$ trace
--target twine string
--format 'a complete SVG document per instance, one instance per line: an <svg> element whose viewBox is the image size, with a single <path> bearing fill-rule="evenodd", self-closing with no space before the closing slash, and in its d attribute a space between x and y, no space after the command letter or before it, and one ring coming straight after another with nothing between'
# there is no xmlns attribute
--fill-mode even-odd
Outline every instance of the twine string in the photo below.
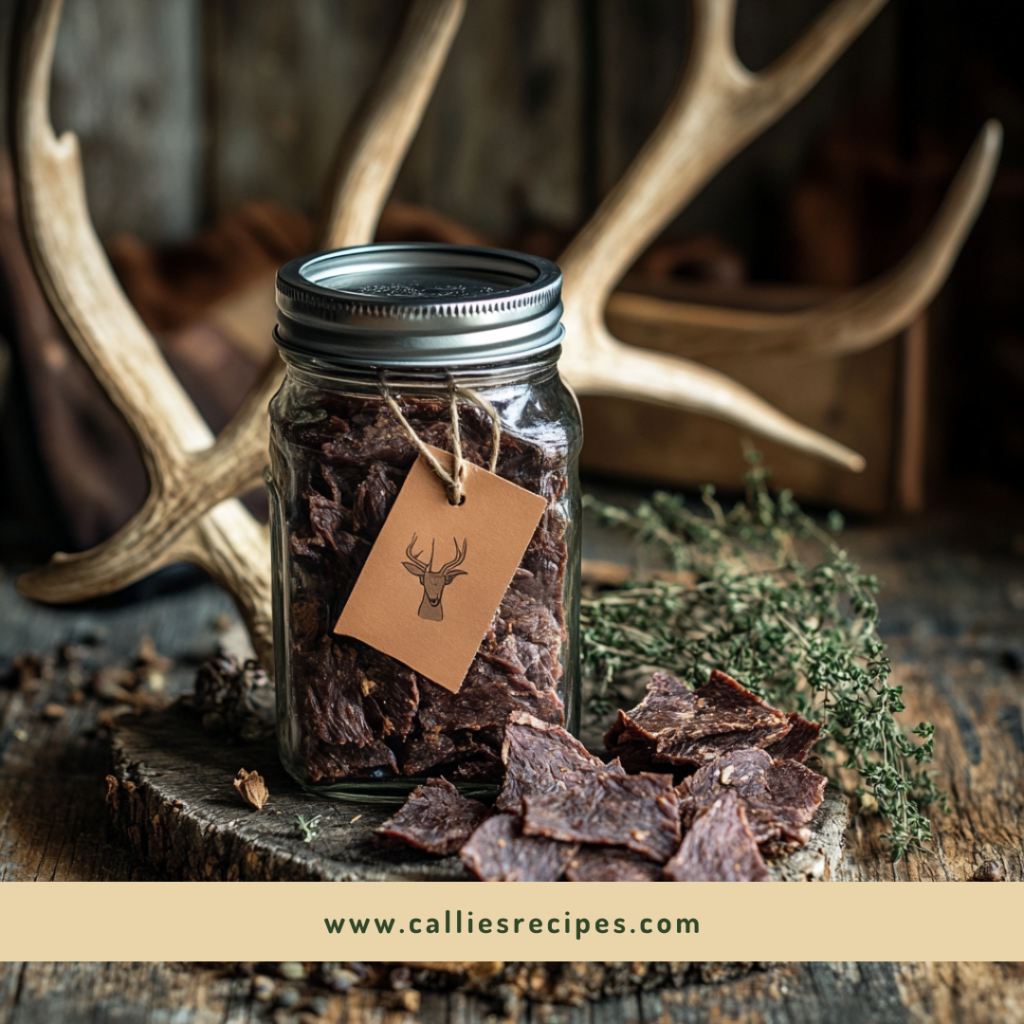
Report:
<svg viewBox="0 0 1024 1024"><path fill-rule="evenodd" d="M446 488L451 504L460 505L464 499L464 479L468 462L463 456L457 397L462 396L485 411L490 418L492 429L492 448L487 470L494 474L499 456L501 431L499 417L493 405L475 390L458 385L450 372L448 378L454 461L453 472L449 472L417 434L402 412L400 407L387 385L385 375L382 371L379 386L383 399L418 451L422 455Z"/></svg>

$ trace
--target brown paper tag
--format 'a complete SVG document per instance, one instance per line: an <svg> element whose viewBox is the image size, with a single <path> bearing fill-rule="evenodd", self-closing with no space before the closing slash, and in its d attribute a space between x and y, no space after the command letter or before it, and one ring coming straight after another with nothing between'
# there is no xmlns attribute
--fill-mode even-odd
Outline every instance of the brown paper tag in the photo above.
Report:
<svg viewBox="0 0 1024 1024"><path fill-rule="evenodd" d="M444 485L421 456L412 468L373 547L335 628L335 633L356 638L393 657L450 691L457 692L544 512L548 501L474 465L467 465L464 481L465 502L459 506L450 505ZM454 460L451 455L433 447L434 456L451 472Z"/></svg>

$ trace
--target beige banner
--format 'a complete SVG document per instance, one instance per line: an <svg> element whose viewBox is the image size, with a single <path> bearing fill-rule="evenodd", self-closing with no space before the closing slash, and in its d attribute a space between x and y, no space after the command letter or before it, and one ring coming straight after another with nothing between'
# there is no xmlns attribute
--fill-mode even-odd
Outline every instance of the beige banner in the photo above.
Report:
<svg viewBox="0 0 1024 1024"><path fill-rule="evenodd" d="M369 883L6 883L0 885L0 957L5 960L309 960L634 960L1024 960L1024 940L1015 907L1024 910L1024 883L831 883L827 884L603 883L565 884Z"/></svg>

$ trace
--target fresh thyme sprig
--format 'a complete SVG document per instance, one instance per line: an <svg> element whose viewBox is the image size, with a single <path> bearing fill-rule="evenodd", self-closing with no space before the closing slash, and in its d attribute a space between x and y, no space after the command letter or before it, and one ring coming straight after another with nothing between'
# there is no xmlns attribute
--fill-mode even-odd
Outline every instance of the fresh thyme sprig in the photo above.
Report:
<svg viewBox="0 0 1024 1024"><path fill-rule="evenodd" d="M308 819L303 815L298 815L295 820L296 826L304 842L308 844L313 842L319 833L319 826L323 815L315 815Z"/></svg>
<svg viewBox="0 0 1024 1024"><path fill-rule="evenodd" d="M747 496L728 511L715 499L712 486L703 488L704 512L694 512L680 496L660 492L631 511L586 498L586 506L602 523L626 529L638 544L666 560L674 570L692 574L692 583L641 578L583 599L581 616L583 665L591 686L588 708L605 717L617 702L633 700L639 678L655 669L669 671L694 687L705 683L712 668L725 671L776 705L823 723L823 752L836 768L855 772L854 791L871 799L889 825L888 838L894 862L933 838L925 806L943 798L925 769L934 751L933 725L923 722L909 734L893 717L904 708L901 687L889 685L890 664L878 634L877 578L862 572L833 537L843 526L839 513L830 514L827 531L800 509L789 490L772 495L759 454L748 453ZM803 541L813 543L824 557L818 565L806 565L796 554Z"/></svg>

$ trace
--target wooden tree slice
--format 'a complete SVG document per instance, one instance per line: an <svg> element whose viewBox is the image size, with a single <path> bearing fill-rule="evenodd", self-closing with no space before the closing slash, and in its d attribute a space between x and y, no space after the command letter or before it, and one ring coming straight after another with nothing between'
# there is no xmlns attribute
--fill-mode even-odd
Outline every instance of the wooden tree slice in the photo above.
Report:
<svg viewBox="0 0 1024 1024"><path fill-rule="evenodd" d="M168 878L190 880L454 881L471 879L456 857L436 858L380 841L373 832L395 809L327 799L305 793L281 767L273 738L248 743L205 733L194 715L175 706L165 712L130 721L115 732L111 741L112 763L107 802L113 826L151 868ZM847 802L831 790L812 824L813 838L806 848L772 866L777 878L789 880L826 880L835 876L843 854L843 837L848 821ZM270 799L260 812L247 806L232 784L240 768L259 771L269 788ZM320 815L316 837L307 844L296 821L300 815L307 820Z"/></svg>

